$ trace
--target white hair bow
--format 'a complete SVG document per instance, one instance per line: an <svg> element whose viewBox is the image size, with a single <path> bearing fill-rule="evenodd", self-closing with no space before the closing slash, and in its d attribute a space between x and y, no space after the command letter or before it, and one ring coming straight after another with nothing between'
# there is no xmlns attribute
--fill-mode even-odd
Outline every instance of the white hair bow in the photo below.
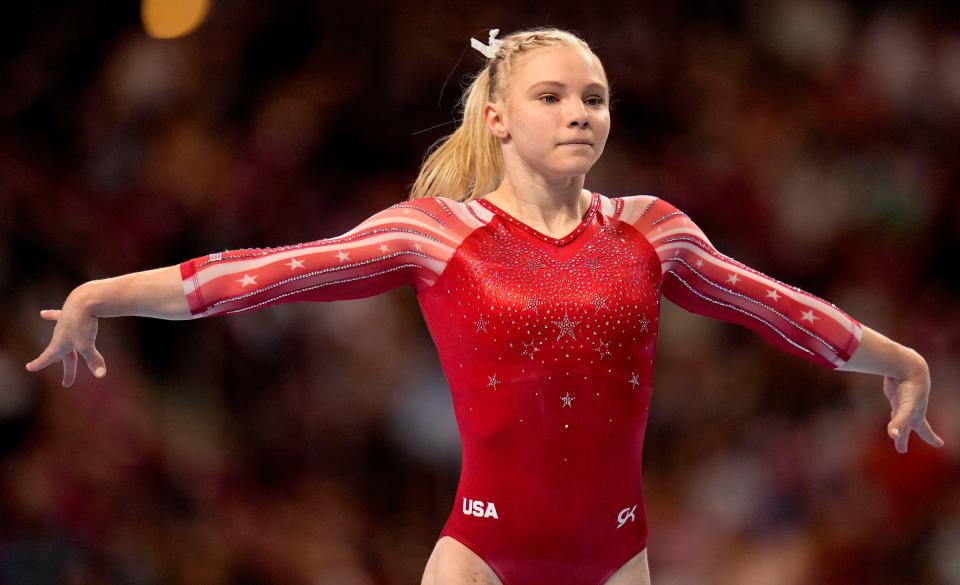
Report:
<svg viewBox="0 0 960 585"><path fill-rule="evenodd" d="M498 49L503 43L505 41L495 38L499 32L499 28L490 30L488 44L486 45L475 39L471 38L471 45L489 59L493 59Z"/></svg>

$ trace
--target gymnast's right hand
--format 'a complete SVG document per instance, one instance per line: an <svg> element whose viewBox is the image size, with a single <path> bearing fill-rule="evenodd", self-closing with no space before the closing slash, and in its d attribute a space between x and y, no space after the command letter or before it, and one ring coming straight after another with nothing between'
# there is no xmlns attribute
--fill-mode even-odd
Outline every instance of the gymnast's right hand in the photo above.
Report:
<svg viewBox="0 0 960 585"><path fill-rule="evenodd" d="M51 340L48 346L37 358L26 364L26 369L31 372L40 370L55 362L63 361L63 387L70 387L75 380L78 360L78 354L82 356L91 372L99 379L106 375L106 365L104 359L95 346L95 340L98 329L98 319L91 314L89 306L85 301L83 285L73 290L65 301L61 309L47 309L40 311L40 317L56 322Z"/></svg>

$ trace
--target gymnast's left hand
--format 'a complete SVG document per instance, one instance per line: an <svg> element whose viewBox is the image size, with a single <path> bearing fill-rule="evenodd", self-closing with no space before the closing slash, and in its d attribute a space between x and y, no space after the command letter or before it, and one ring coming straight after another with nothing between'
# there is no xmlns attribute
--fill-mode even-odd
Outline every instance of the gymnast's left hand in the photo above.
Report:
<svg viewBox="0 0 960 585"><path fill-rule="evenodd" d="M896 451L902 454L907 452L910 433L915 432L922 439L931 445L938 448L944 445L944 440L934 432L926 418L926 413L931 383L928 366L921 357L917 367L910 376L901 379L890 376L883 376L883 390L891 405L891 419L887 427L887 434L894 440Z"/></svg>

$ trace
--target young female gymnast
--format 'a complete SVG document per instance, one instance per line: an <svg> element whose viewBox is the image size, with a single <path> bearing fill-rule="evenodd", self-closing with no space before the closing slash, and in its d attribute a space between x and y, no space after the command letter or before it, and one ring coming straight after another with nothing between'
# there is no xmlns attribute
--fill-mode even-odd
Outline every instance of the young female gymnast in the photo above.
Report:
<svg viewBox="0 0 960 585"><path fill-rule="evenodd" d="M474 44L488 60L465 94L463 123L425 161L409 199L378 212L339 237L274 248L234 250L202 256L174 266L84 283L69 294L61 310L41 310L41 317L57 321L49 346L26 367L32 372L62 360L64 387L74 382L79 353L96 377L105 376L105 361L95 347L98 318L127 315L179 319L226 315L293 301L327 301L367 297L407 284L414 290L451 390L463 447L461 476L454 505L425 569L423 584L590 585L648 584L647 527L641 484L641 456L648 411L661 294L689 311L747 326L782 350L825 368L879 374L892 409L887 431L899 453L906 452L911 431L935 447L944 445L925 419L930 383L927 365L919 354L873 331L828 302L756 271L718 252L691 218L663 199L648 195L610 197L584 188L585 176L601 154L610 129L609 86L602 64L586 43L575 35L557 29L532 29Z"/></svg>

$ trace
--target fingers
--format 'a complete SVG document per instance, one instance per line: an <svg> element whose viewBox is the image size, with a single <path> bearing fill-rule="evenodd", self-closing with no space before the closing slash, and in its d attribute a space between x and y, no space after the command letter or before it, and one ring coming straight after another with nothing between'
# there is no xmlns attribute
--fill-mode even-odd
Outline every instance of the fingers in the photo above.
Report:
<svg viewBox="0 0 960 585"><path fill-rule="evenodd" d="M76 351L72 350L66 354L63 359L63 379L62 383L64 387L69 387L74 383L76 375L76 368L78 359Z"/></svg>
<svg viewBox="0 0 960 585"><path fill-rule="evenodd" d="M908 449L908 441L911 430L909 427L900 431L897 435L894 442L896 451L902 454L906 453Z"/></svg>
<svg viewBox="0 0 960 585"><path fill-rule="evenodd" d="M902 405L892 415L892 419L888 424L887 429L888 435L894 440L896 451L902 454L906 452L911 427L907 424L909 417L913 410L912 406L906 405Z"/></svg>
<svg viewBox="0 0 960 585"><path fill-rule="evenodd" d="M36 358L25 366L28 372L38 371L57 361L62 361L63 369L63 387L70 387L76 379L76 370L80 355L82 356L87 366L96 377L101 378L106 375L106 365L103 357L92 342L83 347L74 347L67 351L65 350L73 344L60 342L55 330L54 338L49 346ZM63 311L52 309L40 310L40 316L45 319L59 321Z"/></svg>
<svg viewBox="0 0 960 585"><path fill-rule="evenodd" d="M106 370L105 360L93 344L82 348L78 348L79 353L84 359L89 369L96 377L101 378L105 376Z"/></svg>
<svg viewBox="0 0 960 585"><path fill-rule="evenodd" d="M887 433L894 441L896 450L901 454L907 452L909 437L911 432L916 432L921 439L933 446L938 448L944 445L944 441L933 431L926 419L927 401L927 396L929 392L929 379L918 377L902 379L896 379L884 376L883 390L891 405L891 420L887 426Z"/></svg>
<svg viewBox="0 0 960 585"><path fill-rule="evenodd" d="M887 430L889 436L894 439L896 451L900 453L906 453L908 444L909 436L912 429L912 425L908 424L909 418L913 411L912 406L905 406L898 409L892 420L888 424Z"/></svg>
<svg viewBox="0 0 960 585"><path fill-rule="evenodd" d="M25 365L26 369L31 372L38 371L46 367L55 361L59 361L62 357L52 350L53 345L52 343L36 358ZM40 310L40 316L45 319L52 320L58 320L61 314L60 310L48 310Z"/></svg>
<svg viewBox="0 0 960 585"><path fill-rule="evenodd" d="M32 361L26 364L26 369L31 372L38 371L46 367L55 361L59 361L62 357L52 350L52 346L48 346L39 356Z"/></svg>
<svg viewBox="0 0 960 585"><path fill-rule="evenodd" d="M894 439L896 451L902 454L908 452L908 446L909 436L911 432L916 432L919 437L931 445L938 448L943 446L946 443L933 430L928 421L925 418L919 426L910 425L896 426L892 420L888 428L888 434Z"/></svg>
<svg viewBox="0 0 960 585"><path fill-rule="evenodd" d="M74 383L76 376L76 370L79 359L77 350L71 350L61 356L49 347L43 353L34 360L26 364L26 369L31 372L40 370L57 361L62 361L63 367L63 377L62 382L64 387L69 387ZM90 370L96 377L101 378L106 375L106 366L103 355L92 345L79 351L83 356L86 363Z"/></svg>
<svg viewBox="0 0 960 585"><path fill-rule="evenodd" d="M931 445L938 448L944 445L944 440L935 433L927 420L925 419L916 431L919 437Z"/></svg>
<svg viewBox="0 0 960 585"><path fill-rule="evenodd" d="M904 438L909 434L909 425L907 424L914 409L912 405L901 405L894 415L888 426L887 430L890 437L895 439Z"/></svg>

